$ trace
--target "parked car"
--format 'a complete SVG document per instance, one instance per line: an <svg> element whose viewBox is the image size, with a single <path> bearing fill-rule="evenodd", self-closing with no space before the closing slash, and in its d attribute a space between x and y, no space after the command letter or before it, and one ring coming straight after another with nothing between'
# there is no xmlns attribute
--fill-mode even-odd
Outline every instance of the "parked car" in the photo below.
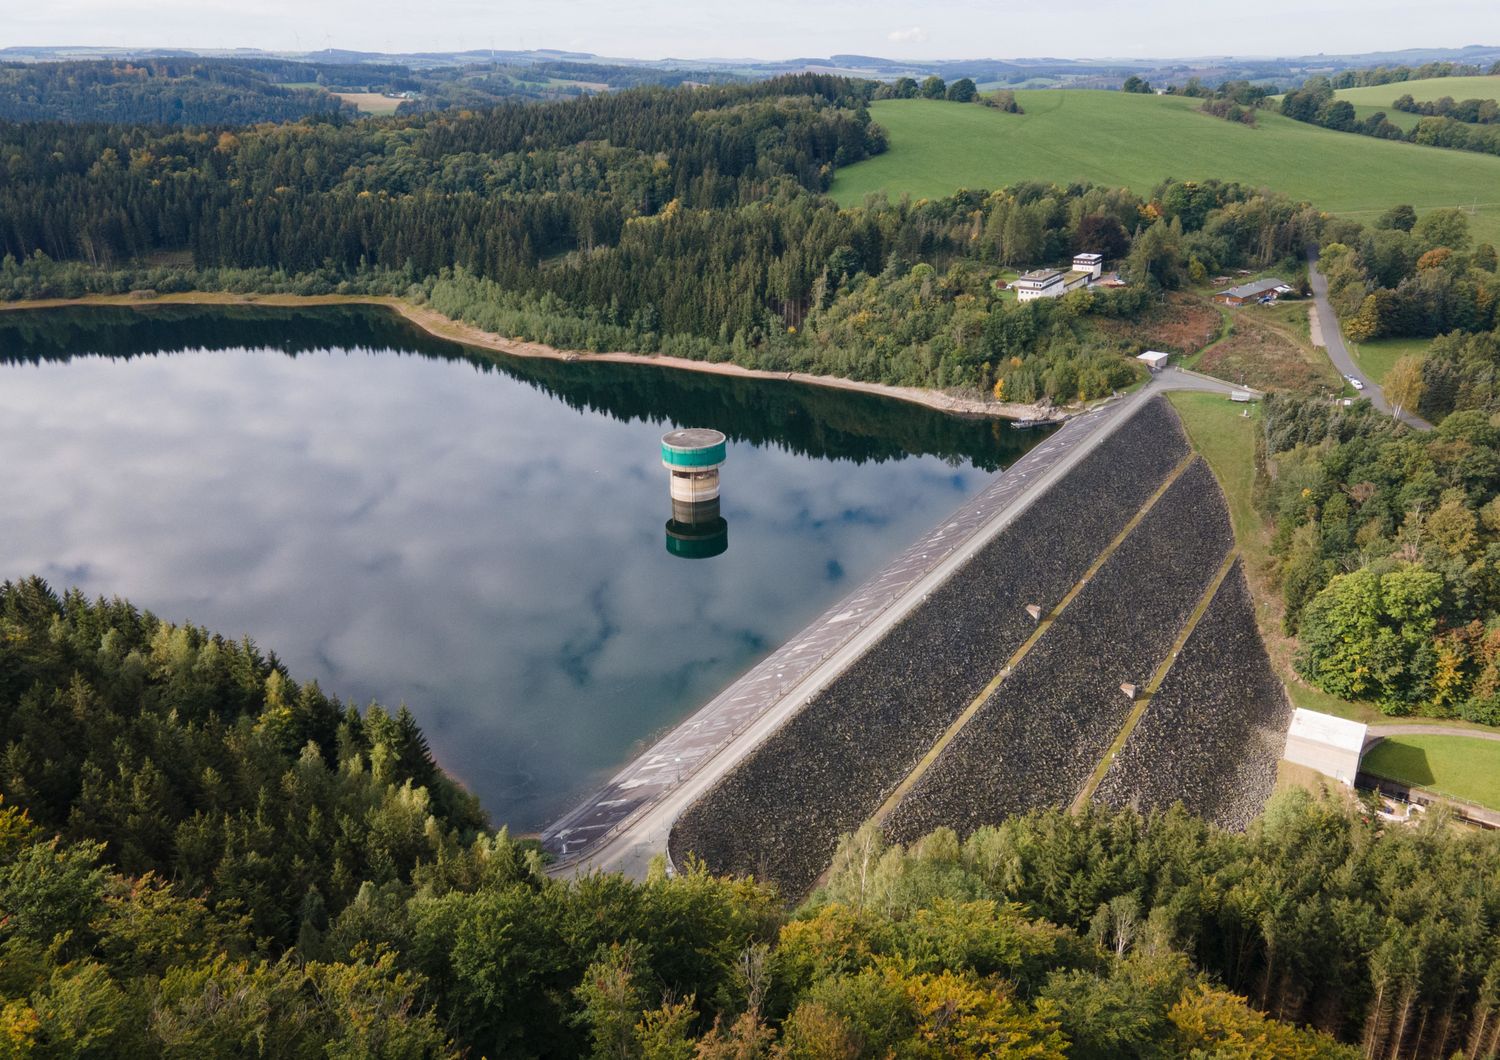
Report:
<svg viewBox="0 0 1500 1060"><path fill-rule="evenodd" d="M1351 375L1346 375L1345 377L1347 382L1357 391L1362 391L1365 385L1363 381L1356 377Z"/></svg>

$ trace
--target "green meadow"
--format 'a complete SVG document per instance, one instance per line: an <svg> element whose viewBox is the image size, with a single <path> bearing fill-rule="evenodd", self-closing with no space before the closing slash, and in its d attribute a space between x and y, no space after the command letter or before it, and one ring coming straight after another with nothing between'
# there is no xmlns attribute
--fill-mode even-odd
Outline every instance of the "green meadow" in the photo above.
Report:
<svg viewBox="0 0 1500 1060"><path fill-rule="evenodd" d="M1378 113L1384 114L1387 120L1405 132L1410 132L1421 119L1420 115L1393 109L1388 101L1381 105L1355 104L1354 107L1357 118L1362 121L1367 119Z"/></svg>
<svg viewBox="0 0 1500 1060"><path fill-rule="evenodd" d="M1387 119L1405 131L1411 131L1420 119L1420 115L1395 110L1392 105L1396 98L1408 93L1419 102L1432 101L1448 95L1456 100L1471 99L1500 99L1500 76L1478 76L1476 77L1436 78L1341 90L1336 93L1337 97L1349 101L1354 105L1358 118L1365 119L1377 112L1385 112Z"/></svg>
<svg viewBox="0 0 1500 1060"><path fill-rule="evenodd" d="M1500 99L1500 76L1434 78L1340 90L1336 94L1338 98L1347 100L1358 107L1362 105L1387 110L1398 97L1409 94L1418 102L1429 102L1448 96L1456 100L1471 99Z"/></svg>
<svg viewBox="0 0 1500 1060"><path fill-rule="evenodd" d="M1378 339L1356 344L1351 341L1347 343L1359 367L1376 382L1383 384L1385 376L1401 357L1411 355L1426 355L1432 340L1428 338L1403 337Z"/></svg>
<svg viewBox="0 0 1500 1060"><path fill-rule="evenodd" d="M1500 157L1386 141L1323 129L1262 111L1254 128L1200 114L1193 99L1084 90L1041 90L1016 93L1026 114L1014 115L979 106L918 99L874 102L871 116L888 131L890 148L885 154L840 170L830 193L844 205L857 205L871 192L937 198L961 188L996 188L1028 179L1065 184L1081 180L1148 192L1164 178L1233 180L1277 190L1330 211L1369 221L1391 205L1408 202L1419 210L1454 206L1477 207L1472 226L1477 238L1500 243Z"/></svg>
<svg viewBox="0 0 1500 1060"><path fill-rule="evenodd" d="M1369 751L1361 765L1362 771L1409 785L1425 788L1466 801L1500 809L1500 743L1458 735L1401 735L1382 740Z"/></svg>

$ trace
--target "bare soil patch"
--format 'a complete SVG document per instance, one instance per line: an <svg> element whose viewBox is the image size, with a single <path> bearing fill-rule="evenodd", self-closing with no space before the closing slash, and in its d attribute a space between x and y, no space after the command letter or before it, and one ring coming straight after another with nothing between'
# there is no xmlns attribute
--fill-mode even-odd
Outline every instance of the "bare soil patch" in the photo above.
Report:
<svg viewBox="0 0 1500 1060"><path fill-rule="evenodd" d="M1152 349L1189 356L1211 343L1219 334L1223 320L1218 310L1186 292L1174 292L1161 304L1154 307L1137 320L1107 320L1100 323L1101 331L1124 342L1139 344Z"/></svg>
<svg viewBox="0 0 1500 1060"><path fill-rule="evenodd" d="M1335 391L1341 389L1341 382L1328 359L1303 346L1292 333L1277 322L1261 316L1252 310L1241 310L1232 315L1232 332L1206 352L1197 365L1199 371L1236 383L1241 383L1257 389L1315 393L1326 387Z"/></svg>

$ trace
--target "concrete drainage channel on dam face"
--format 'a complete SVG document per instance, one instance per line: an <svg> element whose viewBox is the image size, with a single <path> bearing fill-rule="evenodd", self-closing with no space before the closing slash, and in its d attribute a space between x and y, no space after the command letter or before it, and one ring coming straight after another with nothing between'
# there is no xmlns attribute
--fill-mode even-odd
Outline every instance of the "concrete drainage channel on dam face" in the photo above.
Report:
<svg viewBox="0 0 1500 1060"><path fill-rule="evenodd" d="M598 855L618 833L656 805L765 716L822 665L848 645L891 607L980 533L994 528L995 522L1102 428L1122 422L1145 395L1101 407L1067 421L1054 435L1023 456L978 495L906 549L884 569L666 735L612 779L603 789L549 827L542 835L543 846L554 858L552 871L562 873L599 864Z"/></svg>
<svg viewBox="0 0 1500 1060"><path fill-rule="evenodd" d="M1133 707L1115 739L1102 757L1087 781L1080 790L1071 807L1074 812L1080 812L1093 800L1108 771L1120 754L1142 719L1154 696L1163 684L1187 642L1197 628L1239 558L1238 547L1230 549L1214 578L1204 593L1172 645L1167 655L1139 695L1131 685L1128 693L1133 701Z"/></svg>
<svg viewBox="0 0 1500 1060"><path fill-rule="evenodd" d="M1067 609L1104 565L1192 463L1196 457L1188 454L1171 472L1146 502L1094 560L1086 571L1051 610L1042 615L1037 608L1035 630L1005 662L998 672L953 722L917 765L887 798L871 819L883 825L897 807L921 780L946 749L986 703L997 693L1003 683Z"/></svg>

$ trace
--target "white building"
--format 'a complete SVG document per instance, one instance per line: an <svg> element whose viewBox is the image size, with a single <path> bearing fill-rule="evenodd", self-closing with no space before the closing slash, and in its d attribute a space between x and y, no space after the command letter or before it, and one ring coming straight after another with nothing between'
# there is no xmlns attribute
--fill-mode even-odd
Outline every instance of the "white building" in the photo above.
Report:
<svg viewBox="0 0 1500 1060"><path fill-rule="evenodd" d="M1167 366L1170 354L1160 351L1145 351L1136 358L1146 363L1152 372L1158 372Z"/></svg>
<svg viewBox="0 0 1500 1060"><path fill-rule="evenodd" d="M1091 277L1090 274L1074 271L1065 273L1057 269L1041 269L1024 274L1011 285L1016 290L1019 301L1025 302L1041 298L1057 298L1072 291L1086 287Z"/></svg>
<svg viewBox="0 0 1500 1060"><path fill-rule="evenodd" d="M1046 297L1058 297L1062 294L1061 285L1064 274L1059 270L1051 269L1033 271L1022 275L1011 285L1017 292L1018 301L1025 302Z"/></svg>
<svg viewBox="0 0 1500 1060"><path fill-rule="evenodd" d="M1288 734L1284 757L1287 761L1308 767L1352 787L1358 772L1367 733L1365 724L1299 708L1295 712Z"/></svg>
<svg viewBox="0 0 1500 1060"><path fill-rule="evenodd" d="M1076 255L1073 259L1073 272L1084 272L1089 273L1090 277L1096 280L1102 278L1103 270L1103 256L1096 253L1083 253Z"/></svg>

